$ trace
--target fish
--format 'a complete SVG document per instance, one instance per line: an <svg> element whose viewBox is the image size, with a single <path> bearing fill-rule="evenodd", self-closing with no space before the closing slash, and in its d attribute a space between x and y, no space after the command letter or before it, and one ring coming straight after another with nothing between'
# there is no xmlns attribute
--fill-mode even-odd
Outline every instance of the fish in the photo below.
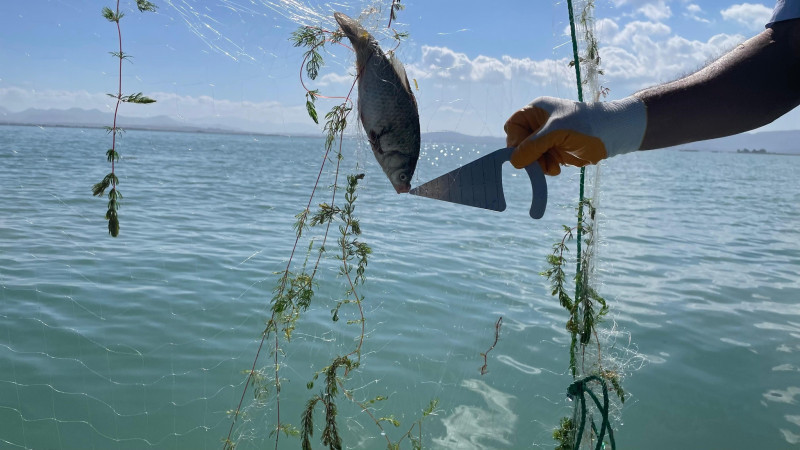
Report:
<svg viewBox="0 0 800 450"><path fill-rule="evenodd" d="M383 51L376 39L355 20L340 12L335 12L334 17L346 37L350 40L356 55L356 63L358 86L358 97L357 102L359 119L366 133L375 158L398 194L408 193L411 188L411 182L419 157L421 141L418 107L404 68L392 51L388 57Z"/></svg>

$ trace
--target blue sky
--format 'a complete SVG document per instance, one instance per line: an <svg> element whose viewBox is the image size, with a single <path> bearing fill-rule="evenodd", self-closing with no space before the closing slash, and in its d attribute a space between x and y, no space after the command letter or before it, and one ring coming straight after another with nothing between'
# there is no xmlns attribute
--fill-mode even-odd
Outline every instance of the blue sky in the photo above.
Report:
<svg viewBox="0 0 800 450"><path fill-rule="evenodd" d="M331 7L317 0L153 0L160 7L156 13L138 13L134 0L122 0L123 51L134 57L123 65L123 93L143 92L159 101L152 105L122 105L121 114L132 116L165 115L188 124L219 124L267 132L314 131L313 124L306 115L299 77L302 51L289 45L288 35L302 23L334 28ZM406 9L400 13L396 28L411 34L397 51L411 78L415 79L423 131L449 130L478 135L502 135L502 124L513 111L541 94L577 98L572 73L567 65L570 55L566 2L502 0L497 1L403 0ZM81 108L113 109L113 101L104 94L116 90L117 67L109 52L117 49L116 28L100 16L102 6L115 6L111 1L0 1L0 107L16 112L28 108ZM761 31L774 5L723 1L597 0L595 17L604 74L599 83L610 90L608 99L620 98L642 88L693 72L745 39ZM319 79L308 84L328 95L345 95L352 80L353 53L343 47L334 48ZM376 1L340 2L336 8L354 16L372 8L370 30L384 36L382 43L393 45L384 28L390 0ZM763 129L800 129L800 112L795 111ZM321 101L320 109L325 110L333 104Z"/></svg>

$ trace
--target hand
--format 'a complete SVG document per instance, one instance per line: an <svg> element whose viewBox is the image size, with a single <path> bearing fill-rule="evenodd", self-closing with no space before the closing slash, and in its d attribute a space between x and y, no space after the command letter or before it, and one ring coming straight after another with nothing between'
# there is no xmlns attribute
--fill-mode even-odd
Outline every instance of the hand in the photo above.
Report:
<svg viewBox="0 0 800 450"><path fill-rule="evenodd" d="M504 127L507 137L507 147L516 147L511 157L512 166L522 169L537 160L547 175L557 175L561 172L560 165L565 164L582 167L588 164L595 164L605 158L639 149L646 126L646 109L644 103L636 97L629 97L623 100L588 104L550 97L541 97L516 112L509 118Z"/></svg>

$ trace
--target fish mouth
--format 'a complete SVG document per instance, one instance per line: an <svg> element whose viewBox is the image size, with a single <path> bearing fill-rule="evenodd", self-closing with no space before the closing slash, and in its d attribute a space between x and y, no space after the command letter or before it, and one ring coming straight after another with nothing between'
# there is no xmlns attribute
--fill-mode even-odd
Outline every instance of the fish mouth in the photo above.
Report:
<svg viewBox="0 0 800 450"><path fill-rule="evenodd" d="M357 38L358 35L355 21L346 15L339 12L335 12L334 17L337 22L340 26L342 30L351 40Z"/></svg>
<svg viewBox="0 0 800 450"><path fill-rule="evenodd" d="M411 188L411 184L406 184L404 185L395 185L394 187L396 191L398 194L407 193L409 192Z"/></svg>

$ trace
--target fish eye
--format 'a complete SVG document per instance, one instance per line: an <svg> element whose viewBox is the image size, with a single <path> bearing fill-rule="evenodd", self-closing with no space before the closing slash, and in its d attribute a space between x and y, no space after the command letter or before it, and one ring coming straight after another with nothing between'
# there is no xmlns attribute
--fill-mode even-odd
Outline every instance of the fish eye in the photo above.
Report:
<svg viewBox="0 0 800 450"><path fill-rule="evenodd" d="M399 177L400 181L407 181L408 177L405 173L401 173Z"/></svg>

